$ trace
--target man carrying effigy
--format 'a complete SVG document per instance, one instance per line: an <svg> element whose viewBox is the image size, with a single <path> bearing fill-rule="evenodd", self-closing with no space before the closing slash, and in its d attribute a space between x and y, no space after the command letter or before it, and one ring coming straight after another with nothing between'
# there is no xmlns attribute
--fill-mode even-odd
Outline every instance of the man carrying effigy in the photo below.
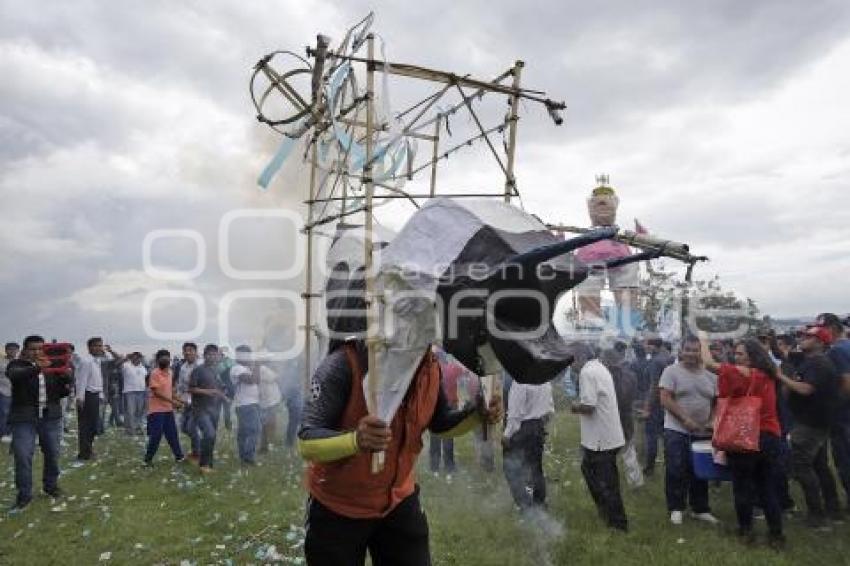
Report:
<svg viewBox="0 0 850 566"><path fill-rule="evenodd" d="M466 433L482 422L497 423L501 417L501 401L494 397L486 408L482 402L459 410L452 410L440 383L441 375L437 359L430 350L424 355L401 405L390 424L368 414L363 382L367 366L367 350L362 340L337 343L313 376L312 394L306 403L299 438L299 451L310 464L307 474L308 503L305 551L308 565L364 565L367 548L374 564L429 565L430 558L427 520L419 502L419 489L415 482L416 459L422 448L422 435L427 430L450 438ZM372 452L386 451L385 467L375 475L371 470Z"/></svg>

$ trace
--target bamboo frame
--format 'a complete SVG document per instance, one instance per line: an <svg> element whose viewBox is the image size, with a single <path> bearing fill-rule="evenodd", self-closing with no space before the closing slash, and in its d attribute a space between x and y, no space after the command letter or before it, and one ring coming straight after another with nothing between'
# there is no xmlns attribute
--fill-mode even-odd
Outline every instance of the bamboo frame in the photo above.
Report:
<svg viewBox="0 0 850 566"><path fill-rule="evenodd" d="M366 215L364 245L365 257L364 263L365 271L366 321L369 383L367 400L369 412L374 415L378 409L378 386L381 378L377 358L377 352L380 342L378 323L378 304L380 300L376 290L373 260L374 244L373 240L374 220L373 204L374 196L374 185L372 177L373 163L374 101L374 64L367 65L367 88L365 163L363 169L365 180L366 204ZM371 470L374 475L384 469L385 452L377 452L372 455ZM374 59L374 36L370 34L366 38L369 58L370 61Z"/></svg>
<svg viewBox="0 0 850 566"><path fill-rule="evenodd" d="M514 165L517 135L519 95L511 95L509 133L507 155L507 164L505 174L506 178L504 196L505 203L510 203L511 194L516 188L516 182L514 174ZM513 81L512 86L516 92L520 90L521 75L524 64L522 60L516 60L513 70Z"/></svg>
<svg viewBox="0 0 850 566"><path fill-rule="evenodd" d="M503 192L484 191L441 195L451 198L502 198L507 202L518 194L513 170L515 158L518 103L521 98L544 105L552 116L566 105L543 97L544 93L520 88L521 60L490 82L419 66L375 60L375 37L371 33L365 37L366 58L344 54L348 48L346 40L338 53L327 49L327 40L319 35L316 48L307 48L307 55L316 58L316 66L313 70L312 97L310 106L286 80L291 74L304 72L300 69L287 73L279 73L270 67L271 55L260 60L251 79L252 93L254 77L261 72L271 83L260 102L274 89L300 112L297 117L278 122L268 120L254 97L260 120L284 135L296 138L313 128L309 145L310 172L307 218L305 226L308 264L304 291L305 341L304 388L309 388L313 323L313 300L319 296L314 290L312 268L316 227L354 214L365 213L364 249L367 344L370 379L367 394L367 402L370 414L377 413L380 368L377 362L378 348L384 347L378 320L381 297L375 280L374 235L374 208L376 202L391 199L407 199L417 206L416 198L428 199L438 196L437 181L439 162L460 149L484 139L506 178ZM417 166L411 158L404 168L384 183L374 179L376 133L390 131L390 123L376 123L375 94L375 72L411 78L444 85L439 91L431 94L396 116L397 120L410 113L403 129L398 135L431 143L431 159ZM365 128L365 136L356 136L365 147L365 161L361 175L352 174L345 168L349 158L348 149L336 167L320 167L317 156L320 137L335 122L345 124L354 135L354 128ZM342 95L335 116L325 117L329 102L322 99L321 81L332 74L342 61L365 64L366 73L366 93L361 95L352 89L352 100L346 105L347 92ZM465 106L475 122L478 132L464 141L441 152L441 130L451 116ZM493 93L510 96L511 117L492 128L485 128L472 106L485 95ZM430 172L428 191L421 194L411 194L390 184L404 177L410 179L427 168ZM461 101L429 118L422 119L449 90L459 90ZM510 128L503 162L489 135ZM355 205L352 199L362 197L351 192L350 179L358 179L364 192L365 205ZM336 175L333 185L320 199L319 174L321 169L323 187L326 175ZM382 470L384 453L375 453L372 462L372 473ZM325 214L330 202L341 202L341 211L335 214ZM290 131L283 131L275 126L296 122L302 118L300 125ZM510 86L501 83L508 77L514 78ZM358 114L365 107L365 122ZM476 90L470 95L465 94L464 88ZM423 130L433 124L433 133ZM335 191L342 182L341 196Z"/></svg>

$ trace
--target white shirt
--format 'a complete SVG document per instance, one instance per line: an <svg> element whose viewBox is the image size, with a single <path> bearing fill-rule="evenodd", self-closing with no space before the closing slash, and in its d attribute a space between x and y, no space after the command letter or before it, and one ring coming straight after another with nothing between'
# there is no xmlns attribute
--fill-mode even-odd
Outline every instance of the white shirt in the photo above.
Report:
<svg viewBox="0 0 850 566"><path fill-rule="evenodd" d="M260 366L260 376L259 393L260 405L263 409L275 406L281 402L282 396L280 390L277 375L274 371L265 366Z"/></svg>
<svg viewBox="0 0 850 566"><path fill-rule="evenodd" d="M514 381L511 385L508 397L507 420L504 435L508 439L519 430L522 421L542 418L554 413L554 406L551 386L549 382L540 385L524 384Z"/></svg>
<svg viewBox="0 0 850 566"><path fill-rule="evenodd" d="M76 397L78 401L84 401L86 392L99 393L103 398L103 379L101 369L101 363L108 358L104 357L96 358L87 353L79 356L77 360L77 365L75 369Z"/></svg>
<svg viewBox="0 0 850 566"><path fill-rule="evenodd" d="M180 365L177 384L177 394L184 397L187 403L191 403L191 396L188 392L190 377L195 368L199 367L202 364L198 358L193 364L185 361Z"/></svg>
<svg viewBox="0 0 850 566"><path fill-rule="evenodd" d="M613 379L607 368L597 358L587 362L579 374L579 404L595 407L593 414L580 414L581 444L584 448L594 451L604 451L622 447L625 443L624 435L622 430Z"/></svg>
<svg viewBox="0 0 850 566"><path fill-rule="evenodd" d="M123 379L123 393L136 392L142 392L146 390L145 378L148 372L143 364L136 365L129 361L125 361L121 367Z"/></svg>
<svg viewBox="0 0 850 566"><path fill-rule="evenodd" d="M11 382L5 374L6 368L10 360L3 357L0 361L0 394L11 398Z"/></svg>
<svg viewBox="0 0 850 566"><path fill-rule="evenodd" d="M231 368L230 373L231 379L236 385L236 394L234 400L234 406L239 407L254 404L259 404L260 400L260 389L258 384L244 382L239 377L251 374L251 370L243 365L237 364Z"/></svg>

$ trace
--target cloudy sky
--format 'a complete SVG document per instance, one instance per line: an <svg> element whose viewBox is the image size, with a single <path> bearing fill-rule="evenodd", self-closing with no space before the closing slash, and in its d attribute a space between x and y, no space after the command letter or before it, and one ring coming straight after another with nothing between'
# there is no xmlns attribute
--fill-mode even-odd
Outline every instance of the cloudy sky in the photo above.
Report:
<svg viewBox="0 0 850 566"><path fill-rule="evenodd" d="M251 68L261 55L276 49L303 50L320 30L338 40L349 26L372 9L389 58L489 78L521 59L526 62L522 83L568 103L567 122L558 129L534 105L523 105L516 170L525 208L551 222L586 223L585 199L597 173L607 172L621 196L620 222L627 225L636 216L652 231L685 242L713 259L697 276L719 274L725 286L755 299L766 314L810 316L822 310L849 312L850 198L850 5L846 1L582 2L249 2L32 2L0 0L0 197L3 203L0 233L0 331L7 340L35 332L77 341L96 333L117 344L146 344L142 307L154 292L181 292L196 299L158 296L147 324L162 331L197 331L199 341L217 339L222 297L244 289L296 290L298 281L233 281L221 264L220 230L228 212L245 207L269 210L293 209L299 183L278 180L267 194L258 191L254 180L274 150L277 139L256 122L246 87ZM229 261L237 270L286 269L298 260L285 219L233 219ZM440 178L449 187L502 187L488 155L471 150ZM184 235L148 240L151 263L160 268L201 271L194 279L164 280L145 272L143 245L155 230L191 230L203 237L203 248ZM261 320L253 315L234 332L246 340ZM288 296L274 298L284 318ZM412 92L403 84L395 91L399 100ZM382 221L398 224L395 211ZM246 301L235 310L253 313Z"/></svg>

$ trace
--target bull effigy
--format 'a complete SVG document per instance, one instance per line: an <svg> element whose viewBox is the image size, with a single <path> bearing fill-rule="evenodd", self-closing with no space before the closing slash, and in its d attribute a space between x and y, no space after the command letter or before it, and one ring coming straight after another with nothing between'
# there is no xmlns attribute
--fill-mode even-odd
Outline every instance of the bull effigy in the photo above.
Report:
<svg viewBox="0 0 850 566"><path fill-rule="evenodd" d="M521 85L522 61L492 80L389 61L384 43L370 31L372 14L347 31L336 47L322 34L304 56L280 50L259 59L251 79L251 91L260 121L284 136L279 148L258 181L266 189L286 160L298 159L310 168L306 218L307 256L305 304L308 361L314 308L325 307L326 323L319 332L327 339L327 354L315 373L300 435L301 454L310 462L306 482L314 501L308 511L311 528L327 520L328 515L382 521L410 505L419 506L412 472L424 429L450 435L468 430L467 422L496 423L501 412L495 376L507 371L518 383L541 384L551 380L573 361L571 346L553 328L553 306L562 295L588 280L592 269L631 271L636 262L663 255L693 263L687 246L619 230L615 223L616 199L612 189L595 191L589 203L594 225L591 229L552 227L512 202L520 195L514 169L520 101L545 109L555 124L562 125L565 105ZM436 189L438 164L476 144L484 144L505 177L500 191L449 191ZM461 410L449 410L440 392L440 372L431 347L438 345L483 378L480 389L493 397ZM402 111L391 107L389 76L416 80L435 90ZM327 259L328 275L321 290L313 283L314 236L335 225ZM382 228L376 209L396 199L416 207L396 235ZM459 133L448 125L456 112L468 113L473 131L445 149L439 145ZM481 101L506 97L508 112L489 125ZM319 526L308 531L305 551L315 559L324 553ZM582 250L606 242L625 252L582 259ZM351 542L350 552L385 552L372 536ZM407 184L423 172L430 173L428 192L407 190ZM406 549L411 563L428 563L426 546ZM282 70L276 67L286 57L297 66ZM580 233L566 240L556 235L557 230ZM432 144L424 158L417 148L422 143ZM625 243L644 250L633 255Z"/></svg>

